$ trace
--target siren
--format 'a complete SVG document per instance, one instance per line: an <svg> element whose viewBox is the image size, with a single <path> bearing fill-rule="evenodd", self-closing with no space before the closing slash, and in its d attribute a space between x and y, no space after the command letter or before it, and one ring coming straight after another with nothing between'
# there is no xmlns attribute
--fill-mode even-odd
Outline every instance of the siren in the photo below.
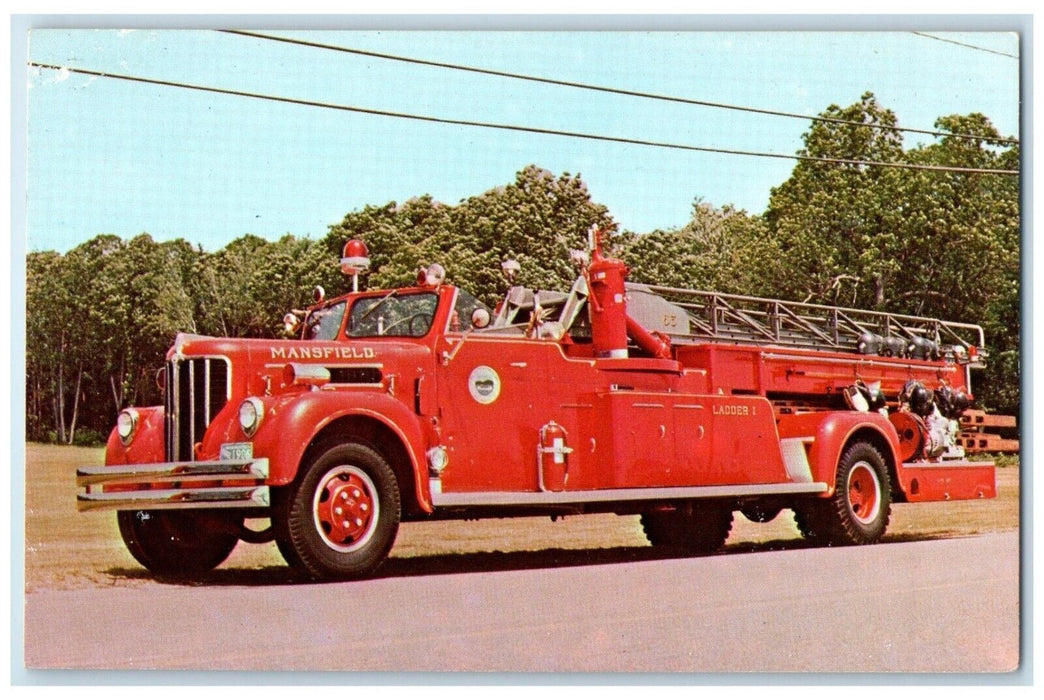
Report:
<svg viewBox="0 0 1044 700"><path fill-rule="evenodd" d="M342 252L342 257L340 261L342 273L353 276L353 292L358 292L358 275L368 269L370 265L370 261L367 247L363 241L359 239L351 239L345 245Z"/></svg>
<svg viewBox="0 0 1044 700"><path fill-rule="evenodd" d="M416 286L438 287L445 281L446 271L444 267L436 262L426 267L420 265L417 270Z"/></svg>
<svg viewBox="0 0 1044 700"><path fill-rule="evenodd" d="M433 263L425 269L425 277L424 281L428 287L438 287L445 281L446 271L444 267L437 263Z"/></svg>

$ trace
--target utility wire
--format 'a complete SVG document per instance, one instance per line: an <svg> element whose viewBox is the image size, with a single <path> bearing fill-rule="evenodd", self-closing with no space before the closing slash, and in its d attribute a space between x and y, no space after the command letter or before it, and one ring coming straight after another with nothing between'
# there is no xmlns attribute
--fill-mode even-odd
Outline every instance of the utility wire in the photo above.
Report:
<svg viewBox="0 0 1044 700"><path fill-rule="evenodd" d="M812 116L776 110L757 108L602 86L484 68L427 60L346 47L243 30L216 30L224 33L380 59L540 83L641 98L804 120L865 127L898 132L907 132L942 137L981 140L1004 143L1018 143L1018 139L1000 138L986 138L981 136L869 123L832 117Z"/></svg>
<svg viewBox="0 0 1044 700"><path fill-rule="evenodd" d="M929 171L1007 175L1019 175L1019 170L988 169L940 166L807 156L707 147L550 129L420 115L294 98L179 82L40 63L29 62L32 67L147 84L157 85L241 97L363 114L443 124L476 127L530 133L680 150L837 164L887 167Z"/></svg>
<svg viewBox="0 0 1044 700"><path fill-rule="evenodd" d="M922 37L936 40L942 42L953 44L964 47L997 55L1018 59L1019 56L1012 54L970 44L946 38L923 32L913 31L912 34Z"/></svg>

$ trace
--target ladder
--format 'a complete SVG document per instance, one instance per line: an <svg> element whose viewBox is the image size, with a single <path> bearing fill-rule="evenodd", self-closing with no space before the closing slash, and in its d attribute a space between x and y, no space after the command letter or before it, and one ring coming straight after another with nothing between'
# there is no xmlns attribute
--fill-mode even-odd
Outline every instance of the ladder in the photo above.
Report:
<svg viewBox="0 0 1044 700"><path fill-rule="evenodd" d="M972 361L977 363L985 357L983 329L978 325L943 321L931 318L746 296L634 283L627 283L629 296L637 297L649 294L660 297L683 311L688 323L664 329L676 344L688 344L707 341L780 346L854 353L860 352L860 343L869 333L880 340L895 339L905 345L911 342L930 341L949 359L978 354Z"/></svg>

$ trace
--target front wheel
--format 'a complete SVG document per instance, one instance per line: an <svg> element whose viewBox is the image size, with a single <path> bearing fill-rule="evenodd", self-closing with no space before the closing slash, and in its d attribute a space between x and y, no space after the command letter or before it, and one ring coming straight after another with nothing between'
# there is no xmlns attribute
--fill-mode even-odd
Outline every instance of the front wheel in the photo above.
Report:
<svg viewBox="0 0 1044 700"><path fill-rule="evenodd" d="M354 443L334 446L321 453L309 464L288 495L285 527L277 529L279 547L290 564L314 579L339 580L359 578L372 574L384 561L394 542L400 519L400 495L394 472L380 454L368 446Z"/></svg>
<svg viewBox="0 0 1044 700"><path fill-rule="evenodd" d="M118 511L117 519L121 537L134 558L153 573L163 576L189 576L208 572L223 562L233 550L239 539L237 532L242 520L221 513L157 510Z"/></svg>

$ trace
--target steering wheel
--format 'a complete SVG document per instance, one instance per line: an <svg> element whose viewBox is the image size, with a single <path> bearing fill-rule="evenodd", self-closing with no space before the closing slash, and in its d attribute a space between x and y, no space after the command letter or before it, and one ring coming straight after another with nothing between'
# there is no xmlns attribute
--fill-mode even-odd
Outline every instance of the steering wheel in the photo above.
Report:
<svg viewBox="0 0 1044 700"><path fill-rule="evenodd" d="M422 335L430 327L432 320L431 316L423 312L419 312L407 317L396 321L385 328L382 335L386 335L395 327L408 323L411 336L416 337ZM416 330L415 324L418 320L422 322Z"/></svg>

